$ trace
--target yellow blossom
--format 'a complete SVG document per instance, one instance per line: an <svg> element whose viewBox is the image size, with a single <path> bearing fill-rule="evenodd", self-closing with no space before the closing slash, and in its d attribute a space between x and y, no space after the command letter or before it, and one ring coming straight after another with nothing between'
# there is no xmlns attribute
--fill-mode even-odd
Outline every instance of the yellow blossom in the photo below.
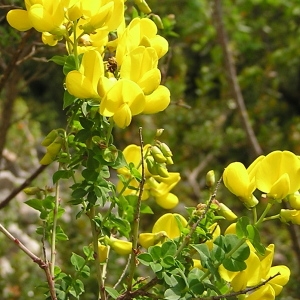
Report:
<svg viewBox="0 0 300 300"><path fill-rule="evenodd" d="M286 197L288 195L294 193L300 189L300 183L299 179L300 173L300 161L296 155L291 152L287 151L273 151L261 160L257 168L255 176L257 188L261 191L267 194L268 197L279 201Z"/></svg>

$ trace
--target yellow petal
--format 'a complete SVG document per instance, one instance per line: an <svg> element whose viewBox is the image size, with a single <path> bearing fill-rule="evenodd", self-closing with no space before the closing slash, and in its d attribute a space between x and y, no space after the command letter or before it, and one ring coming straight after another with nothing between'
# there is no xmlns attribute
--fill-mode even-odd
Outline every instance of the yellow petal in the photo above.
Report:
<svg viewBox="0 0 300 300"><path fill-rule="evenodd" d="M156 197L155 200L158 205L165 209L172 209L178 205L179 201L178 197L175 194L171 193L166 193L168 194L158 197Z"/></svg>
<svg viewBox="0 0 300 300"><path fill-rule="evenodd" d="M273 288L268 284L267 284L265 285L264 285L250 294L246 299L249 300L256 300L260 299L267 300L274 300L275 298L275 292Z"/></svg>
<svg viewBox="0 0 300 300"><path fill-rule="evenodd" d="M187 224L187 222L185 218L179 214L173 213L175 214L169 213L167 213L160 217L155 223L151 232L156 233L161 231L165 231L169 238L173 239L174 238L179 237L181 233L178 224L179 221L184 228Z"/></svg>
<svg viewBox="0 0 300 300"><path fill-rule="evenodd" d="M6 17L9 24L11 26L16 29L20 31L26 31L32 28L32 24L29 18L28 13L26 10L16 9L15 10L11 10L8 12Z"/></svg>
<svg viewBox="0 0 300 300"><path fill-rule="evenodd" d="M146 103L144 108L143 113L148 114L152 114L165 110L168 106L170 102L170 92L168 88L164 86L160 85L154 92L149 95L145 96Z"/></svg>
<svg viewBox="0 0 300 300"><path fill-rule="evenodd" d="M123 103L114 114L113 117L113 119L117 126L121 128L124 128L130 125L132 118L131 110L130 109L128 105L129 104Z"/></svg>
<svg viewBox="0 0 300 300"><path fill-rule="evenodd" d="M224 184L228 189L228 190L234 194L239 197L246 198L250 197L251 195L248 190L250 183L248 172L243 164L239 162L233 162L226 167L223 174L223 178Z"/></svg>
<svg viewBox="0 0 300 300"><path fill-rule="evenodd" d="M92 98L97 98L99 97L97 93L93 89L93 87L90 81L83 75L78 71L73 71L69 72L66 77L66 87L70 94L81 99Z"/></svg>
<svg viewBox="0 0 300 300"><path fill-rule="evenodd" d="M284 174L287 173L290 181L290 188L288 193L290 194L294 193L300 189L300 183L299 179L300 173L300 161L296 155L291 152L287 151L274 151L269 154L260 162L256 172L256 183L258 189L265 193L269 193L272 187L277 180Z"/></svg>
<svg viewBox="0 0 300 300"><path fill-rule="evenodd" d="M279 274L279 275L272 279L268 282L272 287L274 289L276 297L281 291L282 290L282 286L286 285L288 283L290 276L290 270L287 266L281 265L278 266L275 266L271 268L269 273L268 276L269 277Z"/></svg>
<svg viewBox="0 0 300 300"><path fill-rule="evenodd" d="M284 173L272 186L267 196L273 199L280 200L281 200L287 196L290 192L290 179L287 173Z"/></svg>

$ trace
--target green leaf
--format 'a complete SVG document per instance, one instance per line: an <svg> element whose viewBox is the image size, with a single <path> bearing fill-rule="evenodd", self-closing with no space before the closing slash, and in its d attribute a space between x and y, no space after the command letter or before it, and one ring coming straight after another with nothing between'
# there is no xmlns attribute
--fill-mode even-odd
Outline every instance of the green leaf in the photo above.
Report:
<svg viewBox="0 0 300 300"><path fill-rule="evenodd" d="M61 56L57 55L54 56L48 60L51 61L52 61L57 64L63 66L65 63L68 56L66 55Z"/></svg>
<svg viewBox="0 0 300 300"><path fill-rule="evenodd" d="M76 66L75 57L74 55L69 55L66 59L63 67L63 71L64 75L66 75L71 71L76 70Z"/></svg>
<svg viewBox="0 0 300 300"><path fill-rule="evenodd" d="M82 188L78 188L74 190L71 195L73 198L83 198L87 193L88 192L84 189Z"/></svg>
<svg viewBox="0 0 300 300"><path fill-rule="evenodd" d="M53 175L52 180L53 178L53 184L57 183L60 179L67 179L71 177L73 172L70 170L60 170L56 171Z"/></svg>
<svg viewBox="0 0 300 300"><path fill-rule="evenodd" d="M248 233L248 237L250 241L256 250L260 255L264 255L265 253L266 248L265 247L261 242L260 239L260 235L258 229L253 225L248 225L247 228Z"/></svg>
<svg viewBox="0 0 300 300"><path fill-rule="evenodd" d="M93 253L94 255L94 252L92 248L93 247L88 246L84 246L83 248L83 252L89 261L90 260L94 260Z"/></svg>
<svg viewBox="0 0 300 300"><path fill-rule="evenodd" d="M195 245L190 245L199 253L202 266L205 266L210 258L210 252L208 246L205 244L199 244Z"/></svg>
<svg viewBox="0 0 300 300"><path fill-rule="evenodd" d="M172 241L170 241L172 240L168 241L162 244L161 249L161 258L163 258L167 256L171 256L175 255L175 254L177 250L176 244Z"/></svg>
<svg viewBox="0 0 300 300"><path fill-rule="evenodd" d="M164 257L163 258L161 261L161 265L164 267L162 268L166 268L167 269L175 266L175 260L173 256L169 255Z"/></svg>
<svg viewBox="0 0 300 300"><path fill-rule="evenodd" d="M178 283L178 281L177 281L175 276L173 275L169 276L166 272L162 272L162 278L168 286L173 287L177 285Z"/></svg>
<svg viewBox="0 0 300 300"><path fill-rule="evenodd" d="M164 295L164 299L169 300L174 300L183 299L185 298L181 298L181 294L182 292L180 288L176 288L176 286L171 288L170 288L165 291Z"/></svg>
<svg viewBox="0 0 300 300"><path fill-rule="evenodd" d="M62 226L57 226L56 231L56 240L59 241L64 241L69 240L68 236L66 235L61 227Z"/></svg>
<svg viewBox="0 0 300 300"><path fill-rule="evenodd" d="M44 209L43 204L41 199L32 199L25 201L26 204L36 210L40 211L40 212L44 211Z"/></svg>
<svg viewBox="0 0 300 300"><path fill-rule="evenodd" d="M155 274L156 273L157 273L162 270L162 267L160 263L150 262L149 265Z"/></svg>
<svg viewBox="0 0 300 300"><path fill-rule="evenodd" d="M146 204L143 202L141 204L140 212L143 214L154 214L154 213L151 208L151 207Z"/></svg>
<svg viewBox="0 0 300 300"><path fill-rule="evenodd" d="M122 151L118 150L117 155L117 157L115 161L114 160L114 164L111 165L112 168L117 169L127 166L127 163L124 156Z"/></svg>
<svg viewBox="0 0 300 300"><path fill-rule="evenodd" d="M108 294L114 299L117 299L120 295L118 291L113 288L109 287L106 286L105 289Z"/></svg>
<svg viewBox="0 0 300 300"><path fill-rule="evenodd" d="M223 266L228 270L234 272L242 271L246 269L247 267L246 263L243 261L236 260L232 258L228 258L228 259L223 260Z"/></svg>
<svg viewBox="0 0 300 300"><path fill-rule="evenodd" d="M161 255L161 247L159 246L153 246L149 247L148 251L152 257L153 259L153 261L160 261Z"/></svg>
<svg viewBox="0 0 300 300"><path fill-rule="evenodd" d="M153 263L153 259L152 256L148 253L141 253L142 254L138 255L137 259L144 265L147 266L149 266L152 261Z"/></svg>
<svg viewBox="0 0 300 300"><path fill-rule="evenodd" d="M89 266L85 265L81 270L80 273L83 278L89 278L90 276L90 270Z"/></svg>
<svg viewBox="0 0 300 300"><path fill-rule="evenodd" d="M84 258L80 256L73 252L70 260L72 264L75 268L77 271L81 269L85 264L86 263Z"/></svg>
<svg viewBox="0 0 300 300"><path fill-rule="evenodd" d="M236 233L239 238L248 237L248 234L247 227L250 223L250 219L248 217L244 216L240 218L239 218L236 225Z"/></svg>
<svg viewBox="0 0 300 300"><path fill-rule="evenodd" d="M73 104L77 98L69 93L66 89L64 92L63 101L63 109L64 109Z"/></svg>

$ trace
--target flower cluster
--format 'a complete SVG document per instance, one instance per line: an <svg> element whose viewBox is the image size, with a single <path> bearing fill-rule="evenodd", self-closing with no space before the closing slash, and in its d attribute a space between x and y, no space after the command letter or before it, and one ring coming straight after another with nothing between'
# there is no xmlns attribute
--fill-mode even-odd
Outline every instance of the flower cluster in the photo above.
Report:
<svg viewBox="0 0 300 300"><path fill-rule="evenodd" d="M163 149L163 153L158 146L145 145L143 151L145 175L145 182L142 200L147 200L150 196L154 197L157 204L166 209L173 209L178 203L178 199L176 195L170 192L173 187L180 181L180 174L176 172L168 172L166 166L166 162L172 163L171 157ZM122 177L122 180L120 180L117 187L118 191L124 195L137 195L138 193L139 182L132 174L128 168L124 167L117 170ZM141 175L142 169L142 159L140 147L132 144L126 147L123 151L124 156L128 164L135 168ZM161 142L161 148L166 150L166 145ZM162 154L165 153L166 157Z"/></svg>
<svg viewBox="0 0 300 300"><path fill-rule="evenodd" d="M165 110L170 102L170 93L167 87L161 85L161 73L158 67L158 60L168 51L168 43L163 37L157 34L157 26L152 20L145 18L134 18L126 28L124 16L124 0L102 0L98 1L82 0L49 1L25 0L26 10L11 10L7 15L7 19L10 25L19 30L24 31L33 28L42 33L42 39L44 43L53 46L60 40L65 39L68 53L74 55L76 68L66 74L66 87L68 92L75 97L81 99L97 99L99 103L99 111L102 116L112 118L118 127L125 128L131 123L132 116L140 114L153 114ZM114 34L114 40L109 41ZM109 57L105 61L104 57Z"/></svg>
<svg viewBox="0 0 300 300"><path fill-rule="evenodd" d="M288 151L274 151L266 156L260 156L246 169L244 165L239 162L235 162L226 167L223 176L224 185L243 202L248 208L255 207L259 202L252 193L257 189L262 192L264 196L272 203L280 202L284 199L288 200L291 206L296 209L300 209L299 202L299 195L300 183L299 179L300 173L300 158L293 153ZM289 218L287 212L283 212L283 219L288 220Z"/></svg>

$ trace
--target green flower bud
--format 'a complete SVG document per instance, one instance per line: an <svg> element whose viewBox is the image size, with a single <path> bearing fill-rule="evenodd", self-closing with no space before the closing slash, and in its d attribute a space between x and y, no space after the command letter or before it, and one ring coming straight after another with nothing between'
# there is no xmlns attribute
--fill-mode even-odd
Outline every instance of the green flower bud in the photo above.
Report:
<svg viewBox="0 0 300 300"><path fill-rule="evenodd" d="M164 143L160 143L159 147L161 151L165 157L169 157L173 156L172 152L168 146L168 145Z"/></svg>
<svg viewBox="0 0 300 300"><path fill-rule="evenodd" d="M171 165L174 164L174 163L171 157L166 157L166 163L167 165Z"/></svg>
<svg viewBox="0 0 300 300"><path fill-rule="evenodd" d="M162 163L166 162L166 158L158 146L152 146L151 149L151 154L156 162L158 163Z"/></svg>
<svg viewBox="0 0 300 300"><path fill-rule="evenodd" d="M151 17L154 22L156 25L158 29L164 29L164 26L162 21L160 17L161 16L159 16L155 14L154 13Z"/></svg>
<svg viewBox="0 0 300 300"><path fill-rule="evenodd" d="M58 136L58 134L57 130L53 130L49 133L48 134L41 143L41 145L45 146L46 147L50 145Z"/></svg>
<svg viewBox="0 0 300 300"><path fill-rule="evenodd" d="M213 187L215 183L215 177L214 170L210 170L206 175L206 186L209 187Z"/></svg>
<svg viewBox="0 0 300 300"><path fill-rule="evenodd" d="M149 172L153 175L158 175L158 173L155 161L154 161L153 157L147 157L146 160L147 167Z"/></svg>
<svg viewBox="0 0 300 300"><path fill-rule="evenodd" d="M63 138L59 136L47 147L47 152L51 157L54 160L57 155L60 151L62 146L63 140Z"/></svg>
<svg viewBox="0 0 300 300"><path fill-rule="evenodd" d="M41 189L37 187L28 187L22 190L28 195L38 195L36 194L40 193Z"/></svg>
<svg viewBox="0 0 300 300"><path fill-rule="evenodd" d="M106 236L105 238L105 242L118 254L121 255L127 255L131 253L132 251L132 243L128 241L122 240L117 239L113 237L110 237L110 238Z"/></svg>
<svg viewBox="0 0 300 300"><path fill-rule="evenodd" d="M165 129L160 128L162 129L157 129L156 133L156 137L160 137L162 134L164 130Z"/></svg>
<svg viewBox="0 0 300 300"><path fill-rule="evenodd" d="M169 177L169 173L166 167L165 168L165 164L156 164L156 168L159 176L164 177L162 178L167 178Z"/></svg>
<svg viewBox="0 0 300 300"><path fill-rule="evenodd" d="M43 165L48 165L54 161L54 160L50 154L48 153L47 152L41 160L40 159L40 164Z"/></svg>
<svg viewBox="0 0 300 300"><path fill-rule="evenodd" d="M135 0L135 3L138 7L140 11L146 14L152 13L150 12L152 11L148 5L145 0Z"/></svg>

